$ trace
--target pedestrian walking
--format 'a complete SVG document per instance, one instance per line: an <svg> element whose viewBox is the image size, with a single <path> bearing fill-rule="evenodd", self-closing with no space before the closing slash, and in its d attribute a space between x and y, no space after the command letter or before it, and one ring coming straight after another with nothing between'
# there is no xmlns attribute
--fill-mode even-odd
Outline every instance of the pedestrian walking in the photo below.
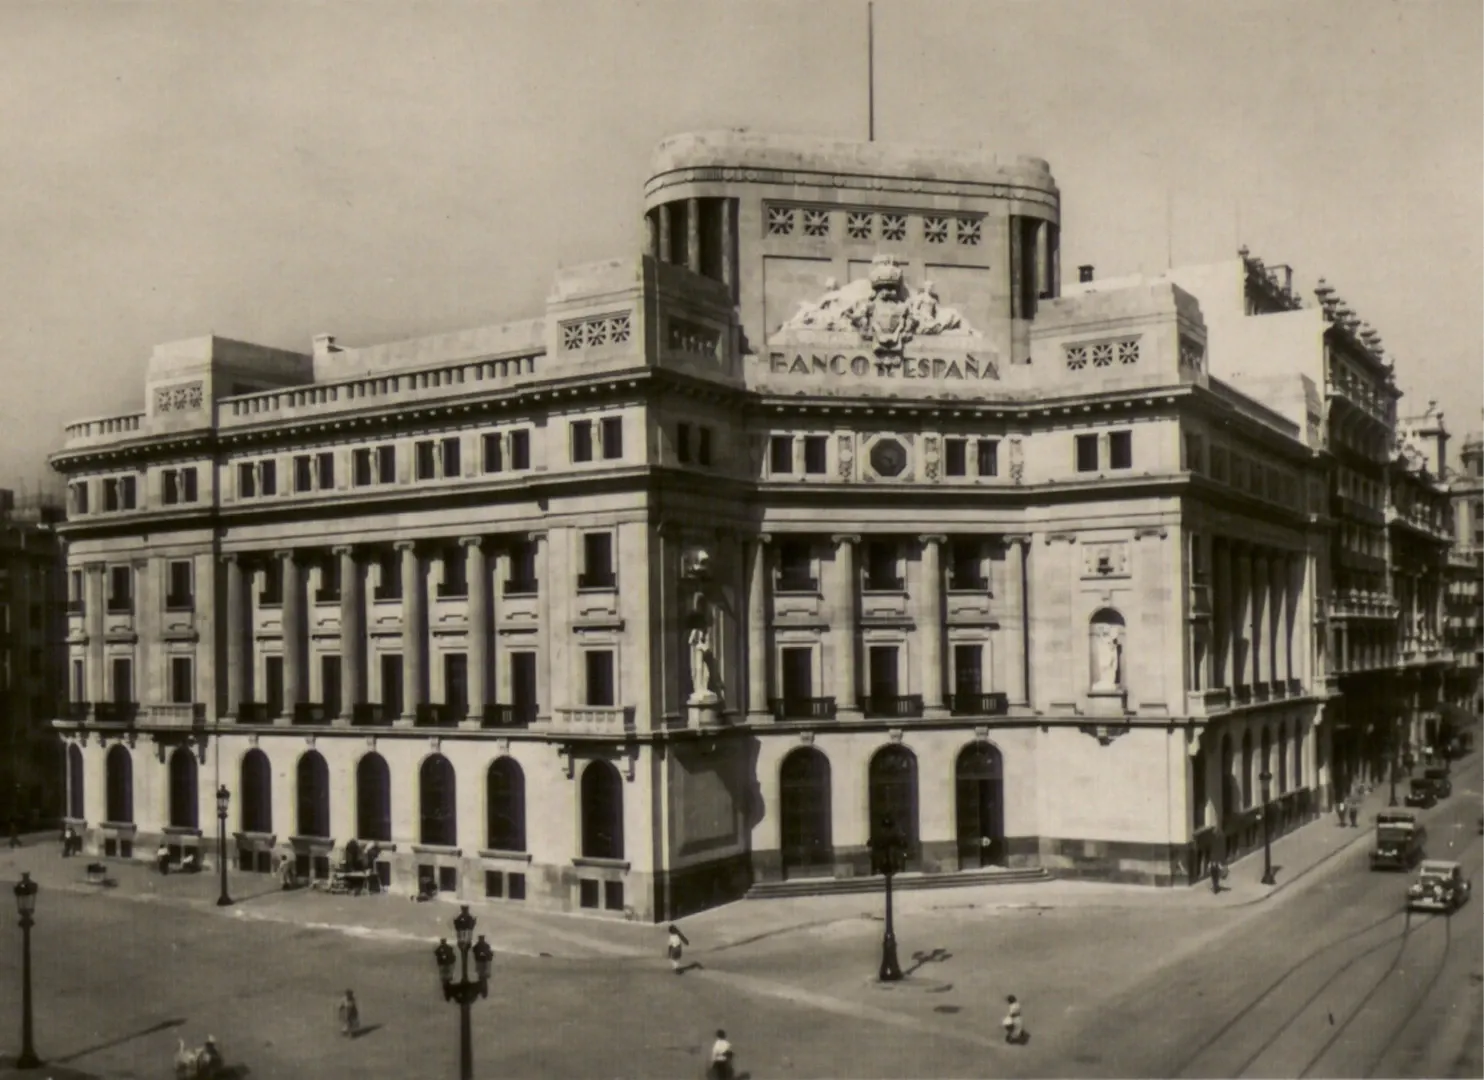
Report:
<svg viewBox="0 0 1484 1080"><path fill-rule="evenodd" d="M1336 804L1336 810L1339 826L1343 828L1346 824L1346 811L1347 809L1346 802L1343 798Z"/></svg>
<svg viewBox="0 0 1484 1080"><path fill-rule="evenodd" d="M1225 868L1220 860L1213 858L1210 863L1208 868L1208 872L1213 894L1219 894L1221 887L1220 883L1225 875Z"/></svg>
<svg viewBox="0 0 1484 1080"><path fill-rule="evenodd" d="M1355 802L1351 802L1347 810L1350 827L1355 828L1358 824L1358 807Z"/></svg>
<svg viewBox="0 0 1484 1080"><path fill-rule="evenodd" d="M354 1038L358 1034L360 1026L358 1005L351 990L347 989L344 996L337 1005L337 1018L339 1022L341 1036Z"/></svg>
<svg viewBox="0 0 1484 1080"><path fill-rule="evenodd" d="M724 1030L718 1028L711 1052L708 1073L708 1080L733 1080L733 1070L734 1050L727 1038Z"/></svg>
<svg viewBox="0 0 1484 1080"><path fill-rule="evenodd" d="M673 971L679 975L682 971L681 963L683 954L683 947L690 944L687 938L676 925L672 924L668 927L667 947L666 952Z"/></svg>
<svg viewBox="0 0 1484 1080"><path fill-rule="evenodd" d="M1021 1006L1016 996L1012 994L1007 996L1007 1012L1002 1022L1007 1043L1017 1044L1023 1040L1024 1034Z"/></svg>
<svg viewBox="0 0 1484 1080"><path fill-rule="evenodd" d="M158 870L161 875L168 875L170 858L168 846L162 841L156 851L155 858Z"/></svg>
<svg viewBox="0 0 1484 1080"><path fill-rule="evenodd" d="M64 858L72 856L73 850L74 835L70 825L64 829L62 837L62 854Z"/></svg>

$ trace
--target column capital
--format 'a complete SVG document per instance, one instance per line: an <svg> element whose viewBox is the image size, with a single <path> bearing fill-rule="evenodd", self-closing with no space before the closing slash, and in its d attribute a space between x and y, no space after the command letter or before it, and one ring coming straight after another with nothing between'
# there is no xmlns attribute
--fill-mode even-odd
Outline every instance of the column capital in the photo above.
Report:
<svg viewBox="0 0 1484 1080"><path fill-rule="evenodd" d="M225 552L220 554L219 561L226 565L236 564L243 561L243 556L237 552Z"/></svg>
<svg viewBox="0 0 1484 1080"><path fill-rule="evenodd" d="M525 536L526 541L535 544L539 544L548 541L548 532L545 530L535 530L527 533Z"/></svg>
<svg viewBox="0 0 1484 1080"><path fill-rule="evenodd" d="M761 545L770 545L773 540L773 534L766 532L760 532L753 535L751 538L754 543Z"/></svg>
<svg viewBox="0 0 1484 1080"><path fill-rule="evenodd" d="M924 534L918 536L919 542L925 546L932 544L941 545L947 542L948 537L944 534Z"/></svg>
<svg viewBox="0 0 1484 1080"><path fill-rule="evenodd" d="M393 543L394 550L401 552L415 552L417 547L416 541L406 540L398 540Z"/></svg>
<svg viewBox="0 0 1484 1080"><path fill-rule="evenodd" d="M485 539L483 536L463 536L458 539L458 545L468 548L482 547Z"/></svg>
<svg viewBox="0 0 1484 1080"><path fill-rule="evenodd" d="M357 554L355 545L347 544L336 545L331 548L331 552L337 556L350 556L354 557Z"/></svg>
<svg viewBox="0 0 1484 1080"><path fill-rule="evenodd" d="M291 561L296 557L296 551L293 549L277 549L272 552L273 557L280 560Z"/></svg>
<svg viewBox="0 0 1484 1080"><path fill-rule="evenodd" d="M830 537L832 543L837 545L854 544L859 544L862 539L861 534L835 534Z"/></svg>
<svg viewBox="0 0 1484 1080"><path fill-rule="evenodd" d="M1005 534L1001 537L1003 543L1007 545L1015 545L1027 548L1031 545L1033 538L1031 534L1027 533L1011 533Z"/></svg>
<svg viewBox="0 0 1484 1080"><path fill-rule="evenodd" d="M107 563L102 560L91 560L83 563L83 568L89 573L101 573L105 570Z"/></svg>

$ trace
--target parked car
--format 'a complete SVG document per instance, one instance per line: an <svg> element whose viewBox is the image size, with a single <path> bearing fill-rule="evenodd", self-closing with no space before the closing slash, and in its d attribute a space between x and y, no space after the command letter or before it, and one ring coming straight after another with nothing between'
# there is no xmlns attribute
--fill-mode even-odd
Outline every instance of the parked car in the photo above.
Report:
<svg viewBox="0 0 1484 1080"><path fill-rule="evenodd" d="M1406 806L1426 809L1435 806L1438 800L1433 783L1425 778L1415 778L1410 781L1409 789L1404 798L1404 802Z"/></svg>
<svg viewBox="0 0 1484 1080"><path fill-rule="evenodd" d="M1420 868L1417 880L1409 889L1407 904L1409 910L1453 912L1467 902L1471 892L1471 883L1464 875L1461 864L1453 861L1433 860L1424 860Z"/></svg>
<svg viewBox="0 0 1484 1080"><path fill-rule="evenodd" d="M1445 767L1429 767L1424 772L1424 778L1431 783L1436 799L1443 799L1451 796L1451 783L1449 770Z"/></svg>

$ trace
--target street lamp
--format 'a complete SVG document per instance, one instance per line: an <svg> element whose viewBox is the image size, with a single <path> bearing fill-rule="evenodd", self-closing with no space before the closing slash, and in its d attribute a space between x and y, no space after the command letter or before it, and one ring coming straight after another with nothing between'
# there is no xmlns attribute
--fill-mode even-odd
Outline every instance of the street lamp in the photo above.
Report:
<svg viewBox="0 0 1484 1080"><path fill-rule="evenodd" d="M218 846L218 860L220 872L220 894L216 904L220 907L234 904L228 893L225 833L230 793L224 785L220 785L216 793L217 813L219 825Z"/></svg>
<svg viewBox="0 0 1484 1080"><path fill-rule="evenodd" d="M1276 884L1271 861L1271 825L1270 786L1273 778L1271 772L1264 770L1259 777L1262 789L1264 857L1264 873L1260 884L1271 886Z"/></svg>
<svg viewBox="0 0 1484 1080"><path fill-rule="evenodd" d="M19 925L23 933L22 994L22 1050L14 1066L19 1069L35 1069L43 1065L33 1046L33 1016L31 978L31 958L30 937L38 887L30 878L29 873L22 872L21 880L13 887L20 919Z"/></svg>
<svg viewBox="0 0 1484 1080"><path fill-rule="evenodd" d="M435 950L435 959L445 1000L458 1004L460 1008L460 1080L473 1080L471 1016L470 1007L475 999L487 997L493 951L482 934L472 947L476 977L472 982L469 978L469 958L476 919L470 914L468 905L461 905L461 912L454 920L456 939L462 959L461 979L455 983L455 953L446 939L441 939Z"/></svg>
<svg viewBox="0 0 1484 1080"><path fill-rule="evenodd" d="M882 874L885 879L885 927L882 958L878 978L882 982L900 981L903 977L898 960L893 918L892 889L892 877L904 868L908 840L889 813L881 819L879 828L870 840L873 872Z"/></svg>

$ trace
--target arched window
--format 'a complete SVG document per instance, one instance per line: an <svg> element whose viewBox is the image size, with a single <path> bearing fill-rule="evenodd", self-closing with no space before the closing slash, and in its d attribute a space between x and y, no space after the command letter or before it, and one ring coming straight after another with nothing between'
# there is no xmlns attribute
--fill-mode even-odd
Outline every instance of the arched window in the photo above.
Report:
<svg viewBox="0 0 1484 1080"><path fill-rule="evenodd" d="M391 814L389 769L383 757L372 751L363 756L358 763L356 776L357 814L356 837L361 840L391 841Z"/></svg>
<svg viewBox="0 0 1484 1080"><path fill-rule="evenodd" d="M581 805L580 812L582 832L582 856L592 858L624 859L623 793L622 780L617 769L608 761L592 761L583 771L580 793Z"/></svg>
<svg viewBox="0 0 1484 1080"><path fill-rule="evenodd" d="M831 772L828 760L820 750L812 747L798 747L785 757L780 768L780 798L781 862L785 877L833 875L831 789Z"/></svg>
<svg viewBox="0 0 1484 1080"><path fill-rule="evenodd" d="M80 820L85 818L84 779L84 760L80 748L74 744L68 744L66 759L67 767L66 786L68 805L68 816L73 819Z"/></svg>
<svg viewBox="0 0 1484 1080"><path fill-rule="evenodd" d="M1003 763L999 750L987 743L977 741L965 747L959 754L955 764L956 832L960 870L1005 864L1003 798Z"/></svg>
<svg viewBox="0 0 1484 1080"><path fill-rule="evenodd" d="M457 846L456 780L453 766L442 754L433 754L424 761L420 770L420 835L422 843L446 846Z"/></svg>
<svg viewBox="0 0 1484 1080"><path fill-rule="evenodd" d="M199 828L198 817L198 771L195 756L189 748L181 747L172 752L169 767L169 812L170 826L194 829Z"/></svg>
<svg viewBox="0 0 1484 1080"><path fill-rule="evenodd" d="M1253 741L1251 731L1249 730L1243 733L1242 742L1242 808L1250 808L1253 804L1255 797L1254 791L1256 776Z"/></svg>
<svg viewBox="0 0 1484 1080"><path fill-rule="evenodd" d="M311 750L302 755L297 764L297 835L308 837L330 837L329 782L328 767L322 755L316 751Z"/></svg>
<svg viewBox="0 0 1484 1080"><path fill-rule="evenodd" d="M1125 620L1119 612L1111 608L1103 608L1094 613L1089 624L1090 689L1094 692L1117 692L1125 688L1124 652L1126 633Z"/></svg>
<svg viewBox="0 0 1484 1080"><path fill-rule="evenodd" d="M110 748L106 757L106 820L115 823L132 823L134 818L132 792L132 759L128 750L120 744Z"/></svg>
<svg viewBox="0 0 1484 1080"><path fill-rule="evenodd" d="M504 756L492 762L487 772L487 846L492 850L523 852L526 848L524 775L520 766L512 757Z"/></svg>
<svg viewBox="0 0 1484 1080"><path fill-rule="evenodd" d="M1241 786L1235 774L1236 764L1232 740L1229 733L1223 733L1221 741L1221 797L1220 820L1224 821L1241 806Z"/></svg>
<svg viewBox="0 0 1484 1080"><path fill-rule="evenodd" d="M239 784L239 808L241 828L245 832L272 833L271 767L267 755L260 749L253 748L246 753L241 762Z"/></svg>
<svg viewBox="0 0 1484 1080"><path fill-rule="evenodd" d="M1276 758L1276 776L1277 790L1280 795L1286 793L1288 789L1288 748L1289 740L1288 725L1286 721L1280 725Z"/></svg>
<svg viewBox="0 0 1484 1080"><path fill-rule="evenodd" d="M915 755L902 745L890 745L876 752L870 761L868 773L870 827L874 832L888 814L907 837L907 869L917 869L919 850L917 766Z"/></svg>

